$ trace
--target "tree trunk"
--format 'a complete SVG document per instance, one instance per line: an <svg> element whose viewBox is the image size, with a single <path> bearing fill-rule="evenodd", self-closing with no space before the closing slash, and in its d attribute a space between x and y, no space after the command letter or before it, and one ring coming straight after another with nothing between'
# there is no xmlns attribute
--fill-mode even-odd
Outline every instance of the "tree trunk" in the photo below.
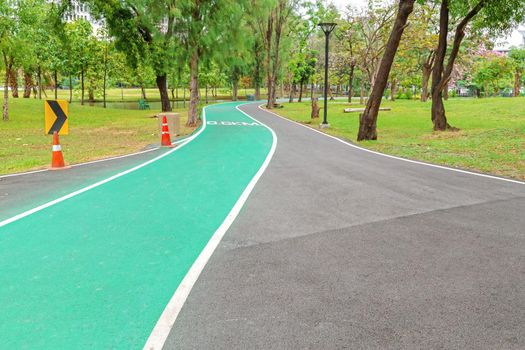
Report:
<svg viewBox="0 0 525 350"><path fill-rule="evenodd" d="M310 98L313 99L314 97L314 87L315 89L314 85L313 78L310 84Z"/></svg>
<svg viewBox="0 0 525 350"><path fill-rule="evenodd" d="M233 92L232 101L237 101L238 99L238 79L233 79L232 86L233 84L233 89L232 94Z"/></svg>
<svg viewBox="0 0 525 350"><path fill-rule="evenodd" d="M348 103L352 103L353 85L354 74L355 64L352 64L350 67L349 79L348 83Z"/></svg>
<svg viewBox="0 0 525 350"><path fill-rule="evenodd" d="M304 82L305 81L301 80L300 85L299 95L298 102L302 102L303 90L304 86Z"/></svg>
<svg viewBox="0 0 525 350"><path fill-rule="evenodd" d="M161 102L161 106L162 112L168 112L172 111L168 93L167 84L167 76L164 72L164 74L156 76L156 84L158 88L160 96Z"/></svg>
<svg viewBox="0 0 525 350"><path fill-rule="evenodd" d="M311 113L311 119L318 119L319 117L320 108L318 104L318 98L312 98L311 101L312 110Z"/></svg>
<svg viewBox="0 0 525 350"><path fill-rule="evenodd" d="M184 87L183 90L183 108L187 107L186 106L186 87Z"/></svg>
<svg viewBox="0 0 525 350"><path fill-rule="evenodd" d="M256 101L257 101L261 99L261 64L261 49L262 49L260 41L256 40L254 46L254 55L255 61L253 79L254 77L254 90L255 88L254 97Z"/></svg>
<svg viewBox="0 0 525 350"><path fill-rule="evenodd" d="M39 65L37 70L38 86L38 98L41 99L42 99L42 85L41 72L41 68Z"/></svg>
<svg viewBox="0 0 525 350"><path fill-rule="evenodd" d="M106 40L105 44L104 57L104 63L103 82L103 108L107 108L107 98L106 94L107 86L108 64L108 43Z"/></svg>
<svg viewBox="0 0 525 350"><path fill-rule="evenodd" d="M422 84L421 99L422 103L427 101L429 96L428 88L431 72L432 74L432 66L429 66L425 64L422 69Z"/></svg>
<svg viewBox="0 0 525 350"><path fill-rule="evenodd" d="M84 69L82 66L81 73L81 105L84 105L84 96L85 92L84 75Z"/></svg>
<svg viewBox="0 0 525 350"><path fill-rule="evenodd" d="M58 98L58 73L56 69L54 71L54 97L56 101Z"/></svg>
<svg viewBox="0 0 525 350"><path fill-rule="evenodd" d="M175 98L177 102L176 104L178 109L179 97L179 88L181 84L181 70L182 70L181 66L178 67L178 71L177 80L176 89L175 94L176 92ZM185 86L184 89L185 91ZM173 90L172 93L173 95Z"/></svg>
<svg viewBox="0 0 525 350"><path fill-rule="evenodd" d="M9 70L10 78L10 83L12 95L13 98L19 98L18 89L17 70L12 68Z"/></svg>
<svg viewBox="0 0 525 350"><path fill-rule="evenodd" d="M394 102L396 97L395 96L397 92L397 81L396 79L392 79L390 89L391 87L391 93L390 100Z"/></svg>
<svg viewBox="0 0 525 350"><path fill-rule="evenodd" d="M282 19L280 19L275 27L275 41L273 59L274 60L272 70L273 68L272 78L271 103L273 107L276 103L276 98L277 78L277 74L279 69L280 63L280 46L282 26ZM283 90L282 84L280 89Z"/></svg>
<svg viewBox="0 0 525 350"><path fill-rule="evenodd" d="M141 95L143 100L147 100L147 97L145 88L143 84L142 83L140 87L141 89Z"/></svg>
<svg viewBox="0 0 525 350"><path fill-rule="evenodd" d="M208 96L208 84L206 84L205 89L205 103L207 104L209 103Z"/></svg>
<svg viewBox="0 0 525 350"><path fill-rule="evenodd" d="M3 107L3 121L8 121L9 119L9 108L8 104L9 94L9 85L10 75L9 73L11 69L10 65L8 61L6 53L2 50L3 59L5 68L6 69L5 73L4 86L4 96Z"/></svg>
<svg viewBox="0 0 525 350"><path fill-rule="evenodd" d="M362 106L365 102L365 97L364 84L364 80L365 79L361 78L360 83L360 103Z"/></svg>
<svg viewBox="0 0 525 350"><path fill-rule="evenodd" d="M444 89L443 93L443 97L445 101L449 99L449 91L448 84Z"/></svg>
<svg viewBox="0 0 525 350"><path fill-rule="evenodd" d="M513 95L514 97L518 97L520 95L521 81L521 73L518 71L516 71L514 77L514 86Z"/></svg>
<svg viewBox="0 0 525 350"><path fill-rule="evenodd" d="M273 12L268 18L267 28L266 33L266 58L267 80L267 100L266 109L273 109L274 106L272 98L273 94L273 85L272 81L273 81L271 65L272 48L273 26L274 16L273 18Z"/></svg>
<svg viewBox="0 0 525 350"><path fill-rule="evenodd" d="M493 97L497 97L499 93L499 89L497 85L496 84L492 84L493 88Z"/></svg>
<svg viewBox="0 0 525 350"><path fill-rule="evenodd" d="M73 102L72 101L73 90L72 81L72 77L73 76L69 75L69 103Z"/></svg>
<svg viewBox="0 0 525 350"><path fill-rule="evenodd" d="M197 126L198 116L199 90L198 77L198 65L199 57L197 52L194 52L190 60L190 103L188 120L187 125L190 126Z"/></svg>
<svg viewBox="0 0 525 350"><path fill-rule="evenodd" d="M446 88L448 95L448 86L456 58L457 58L462 41L465 35L465 28L472 19L485 5L485 0L480 0L475 7L472 8L456 27L453 44L452 48L450 52L446 67L444 67L444 62L447 51L447 43L449 19L449 0L442 0L440 12L440 29L435 61L432 76L432 114L431 118L434 126L434 131L443 131L447 129L452 129L457 130L449 125L447 121L443 100L443 92Z"/></svg>
<svg viewBox="0 0 525 350"><path fill-rule="evenodd" d="M25 71L24 72L24 91L23 98L30 98L31 96L31 90L33 81L32 78L32 74Z"/></svg>
<svg viewBox="0 0 525 350"><path fill-rule="evenodd" d="M440 30L438 42L438 47L436 53L436 58L434 68L432 74L432 108L431 112L432 116L432 121L434 125L434 130L445 130L447 126L447 122L442 95L443 90L440 86L443 78L444 62L447 46L447 41L449 18L448 0L442 0L440 12Z"/></svg>
<svg viewBox="0 0 525 350"><path fill-rule="evenodd" d="M394 25L387 43L385 49L374 83L373 89L364 112L361 116L358 137L358 141L365 140L377 140L377 118L383 94L387 84L390 72L403 32L406 27L407 21L409 16L413 10L415 0L400 0L398 11Z"/></svg>

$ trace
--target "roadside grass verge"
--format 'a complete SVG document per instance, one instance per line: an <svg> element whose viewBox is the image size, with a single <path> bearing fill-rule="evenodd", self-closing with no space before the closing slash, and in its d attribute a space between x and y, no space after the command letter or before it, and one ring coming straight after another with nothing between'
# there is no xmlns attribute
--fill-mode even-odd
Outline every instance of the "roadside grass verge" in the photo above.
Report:
<svg viewBox="0 0 525 350"><path fill-rule="evenodd" d="M501 98L473 99L459 98L446 101L447 116L451 125L459 128L460 132L433 132L430 117L430 103L422 103L418 101L399 100L394 102L384 101L381 107L391 107L392 111L380 112L378 120L378 141L356 142L358 127L359 113L343 113L343 109L350 107L354 108L365 107L356 103L349 104L341 101L330 101L328 112L328 121L331 127L323 131L333 135L346 139L364 147L388 154L431 163L472 170L507 177L525 180L525 98ZM311 121L310 116L310 101L301 103L285 103L283 109L275 110L278 114L311 126L317 128L322 119L323 110L321 110L321 120Z"/></svg>
<svg viewBox="0 0 525 350"><path fill-rule="evenodd" d="M63 135L60 139L66 163L72 164L131 153L145 149L148 145L160 143L160 138L157 119L152 117L161 111L149 110L144 111L116 109L82 106L72 103L69 107L69 135ZM51 160L51 150L52 136L44 134L44 100L26 99L9 99L10 113L10 119L7 123L0 120L0 174L6 174L48 167ZM186 135L192 132L194 128L187 128L185 124L187 120L186 110L180 109L173 111L181 114L181 135Z"/></svg>

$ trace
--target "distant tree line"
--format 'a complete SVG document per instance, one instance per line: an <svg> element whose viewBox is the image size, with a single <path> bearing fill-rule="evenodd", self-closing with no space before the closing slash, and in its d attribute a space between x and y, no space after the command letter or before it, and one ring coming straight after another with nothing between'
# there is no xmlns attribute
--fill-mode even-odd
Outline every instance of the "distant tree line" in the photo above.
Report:
<svg viewBox="0 0 525 350"><path fill-rule="evenodd" d="M434 130L454 130L448 121L443 100L466 91L478 97L521 94L525 67L525 50L516 47L507 53L493 52L494 39L521 23L525 16L525 0L415 0L371 1L363 8L348 7L342 11L322 0L80 0L103 25L97 33L84 18L71 22L71 1L18 0L15 7L0 1L0 44L4 82L3 118L7 121L9 90L16 99L21 81L23 98L46 96L45 86L57 91L58 86L68 87L70 100L76 94L82 101L106 100L107 87L136 86L141 88L143 98L147 98L146 87L156 87L163 111L170 111L180 88L189 88L189 125L198 123L200 101L207 103L223 87L229 87L233 101L237 99L239 88L254 88L256 99L266 98L266 108L274 108L278 98L286 98L291 102L322 94L324 63L324 36L317 27L320 22L332 21L338 24L331 38L329 73L330 98L346 95L350 103L355 98L367 106L360 120L359 140L377 139L377 110L384 99L415 98L432 103L431 121Z"/></svg>

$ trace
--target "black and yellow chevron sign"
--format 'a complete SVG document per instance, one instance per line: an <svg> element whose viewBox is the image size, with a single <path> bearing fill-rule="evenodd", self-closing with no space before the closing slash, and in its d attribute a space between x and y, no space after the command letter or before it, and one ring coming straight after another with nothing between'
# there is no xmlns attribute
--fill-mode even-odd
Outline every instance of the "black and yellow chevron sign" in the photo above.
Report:
<svg viewBox="0 0 525 350"><path fill-rule="evenodd" d="M55 130L61 135L67 135L69 130L68 129L68 102L65 100L45 100L45 134L53 134Z"/></svg>

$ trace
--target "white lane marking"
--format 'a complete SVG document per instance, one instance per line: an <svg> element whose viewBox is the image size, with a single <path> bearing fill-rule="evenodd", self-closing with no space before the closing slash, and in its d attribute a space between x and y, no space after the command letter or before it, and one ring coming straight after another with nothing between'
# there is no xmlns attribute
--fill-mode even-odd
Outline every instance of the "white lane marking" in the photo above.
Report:
<svg viewBox="0 0 525 350"><path fill-rule="evenodd" d="M26 172L18 173L4 175L0 176L0 179L4 178L20 176L33 174L37 173L44 172L48 171L48 169L42 169L38 170L30 171Z"/></svg>
<svg viewBox="0 0 525 350"><path fill-rule="evenodd" d="M220 126L259 126L261 125L255 122L251 123L244 122L224 121L209 121L208 120L207 125Z"/></svg>
<svg viewBox="0 0 525 350"><path fill-rule="evenodd" d="M459 169L413 160L386 154L364 148L348 142L336 137L314 129L301 123L295 121L284 117L277 114L276 113L262 108L263 105L259 105L258 108L263 111L276 116L289 122L296 124L305 128L312 131L333 139L346 145L362 151L385 157L403 161L415 164L446 170L482 177L503 181L524 185L525 185L525 182L517 180L509 179L491 175L472 172L470 171Z"/></svg>
<svg viewBox="0 0 525 350"><path fill-rule="evenodd" d="M171 150L150 160L145 162L125 171L119 173L96 183L49 202L32 209L26 211L22 213L0 222L0 228L37 212L85 192L121 177L155 162L180 149L187 145L205 130L206 126L206 116L205 107L203 110L203 121L202 128L194 135L190 137L178 147Z"/></svg>
<svg viewBox="0 0 525 350"><path fill-rule="evenodd" d="M273 141L272 146L265 160L258 171L249 183L225 219L221 225L213 235L203 250L193 264L176 290L159 319L148 339L143 349L148 350L161 350L189 294L205 266L227 231L238 215L253 189L267 168L275 152L277 144L277 136L271 128L250 116L236 106L236 109L253 120L265 127L271 132Z"/></svg>

